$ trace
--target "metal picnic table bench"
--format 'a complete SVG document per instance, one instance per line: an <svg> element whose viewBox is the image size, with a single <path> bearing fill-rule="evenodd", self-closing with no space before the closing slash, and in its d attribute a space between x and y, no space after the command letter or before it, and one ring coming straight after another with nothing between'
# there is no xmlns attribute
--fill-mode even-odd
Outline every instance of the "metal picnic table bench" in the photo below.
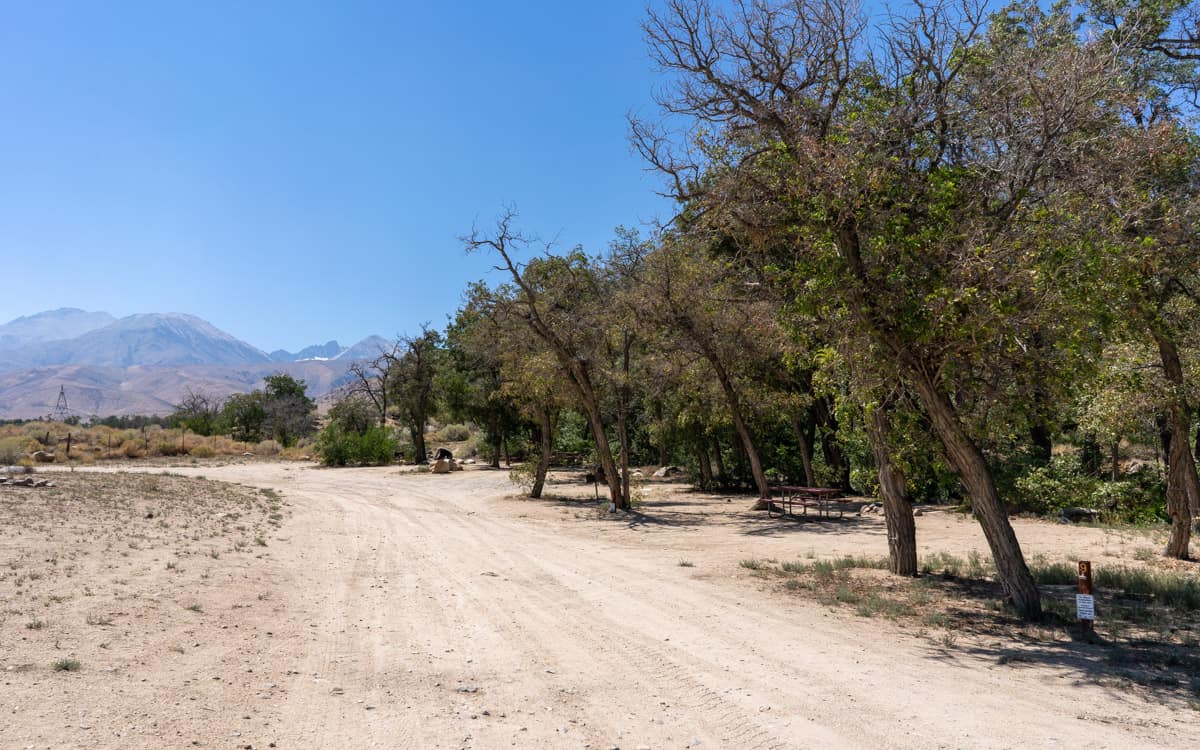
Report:
<svg viewBox="0 0 1200 750"><path fill-rule="evenodd" d="M836 507L841 518L844 514L845 504L841 499L842 492L840 489L783 485L769 486L770 494L767 503L768 516L770 517L774 506L778 506L781 514L793 515L796 504L800 506L805 517L809 507L815 508L817 516L831 517L832 510Z"/></svg>

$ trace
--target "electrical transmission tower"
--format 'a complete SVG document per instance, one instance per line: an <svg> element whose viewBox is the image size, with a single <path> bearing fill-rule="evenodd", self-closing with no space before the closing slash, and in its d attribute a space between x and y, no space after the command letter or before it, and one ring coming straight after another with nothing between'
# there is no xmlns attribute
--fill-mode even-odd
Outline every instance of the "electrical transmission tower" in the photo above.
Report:
<svg viewBox="0 0 1200 750"><path fill-rule="evenodd" d="M52 415L53 420L61 422L66 420L69 410L65 390L65 386L60 385L60 391L54 411Z"/></svg>

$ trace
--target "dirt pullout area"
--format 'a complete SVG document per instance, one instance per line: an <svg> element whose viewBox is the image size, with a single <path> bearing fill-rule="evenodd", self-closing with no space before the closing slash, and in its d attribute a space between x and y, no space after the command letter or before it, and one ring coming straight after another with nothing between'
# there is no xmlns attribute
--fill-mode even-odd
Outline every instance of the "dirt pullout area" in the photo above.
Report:
<svg viewBox="0 0 1200 750"><path fill-rule="evenodd" d="M955 647L903 634L889 621L856 617L763 584L739 560L886 554L882 522L797 524L746 512L747 500L690 494L677 487L654 487L639 514L602 518L573 498L585 490L565 483L550 486L558 500L516 500L505 473L479 470L436 476L377 469L324 470L279 463L176 470L269 490L272 496L205 482L165 516L171 526L132 550L126 536L150 523L148 501L129 476L86 475L98 490L56 510L47 491L2 490L5 617L0 627L2 747L33 747L530 748L1046 747L1128 748L1193 745L1198 714L1185 700L1160 699L1106 684L1078 661L1029 650L1028 658L997 660L994 650L1026 647L964 637ZM1031 552L1101 556L1154 543L1136 536L1021 522L1017 532ZM944 513L917 518L922 548L959 554L985 547L977 526ZM31 617L69 605L42 630L26 629ZM79 671L54 671L53 662L74 653ZM83 559L69 577L62 570L71 549ZM87 624L92 609L106 611L113 624ZM130 493L120 509L106 510L112 492ZM36 568L43 577L21 581L18 597L14 575ZM280 511L288 514L277 531L269 524Z"/></svg>

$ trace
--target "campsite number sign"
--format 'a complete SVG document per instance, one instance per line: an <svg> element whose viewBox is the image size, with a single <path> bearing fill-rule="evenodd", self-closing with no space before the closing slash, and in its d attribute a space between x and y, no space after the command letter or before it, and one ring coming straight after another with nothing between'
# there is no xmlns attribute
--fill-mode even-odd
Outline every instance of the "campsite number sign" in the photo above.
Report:
<svg viewBox="0 0 1200 750"><path fill-rule="evenodd" d="M1078 561L1078 592L1076 596L1077 617L1084 632L1092 631L1094 625L1095 611L1092 581L1091 561Z"/></svg>

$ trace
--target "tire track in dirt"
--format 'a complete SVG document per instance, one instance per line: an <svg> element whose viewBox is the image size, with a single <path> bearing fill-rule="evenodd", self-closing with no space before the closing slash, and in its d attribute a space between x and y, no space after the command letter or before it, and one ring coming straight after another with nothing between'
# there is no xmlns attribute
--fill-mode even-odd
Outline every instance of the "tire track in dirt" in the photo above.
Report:
<svg viewBox="0 0 1200 750"><path fill-rule="evenodd" d="M296 508L290 545L278 547L296 569L295 617L319 627L292 628L292 657L304 664L281 705L287 746L322 747L582 747L584 742L679 747L700 739L703 747L853 746L857 747L1016 746L1087 739L1090 747L1161 746L1179 738L1166 707L1123 705L1096 687L1063 681L1066 672L1042 665L999 669L965 653L937 654L868 620L832 614L823 607L758 591L759 584L732 570L697 576L635 534L586 535L596 524L546 523L488 512L488 500L508 492L504 476L492 472L397 477L394 470L299 471L285 477L278 468L260 465L230 472L239 480L282 489ZM1152 713L1142 729L1081 722L1071 706L1084 698L1111 711ZM333 685L345 688L342 697L327 694Z"/></svg>

